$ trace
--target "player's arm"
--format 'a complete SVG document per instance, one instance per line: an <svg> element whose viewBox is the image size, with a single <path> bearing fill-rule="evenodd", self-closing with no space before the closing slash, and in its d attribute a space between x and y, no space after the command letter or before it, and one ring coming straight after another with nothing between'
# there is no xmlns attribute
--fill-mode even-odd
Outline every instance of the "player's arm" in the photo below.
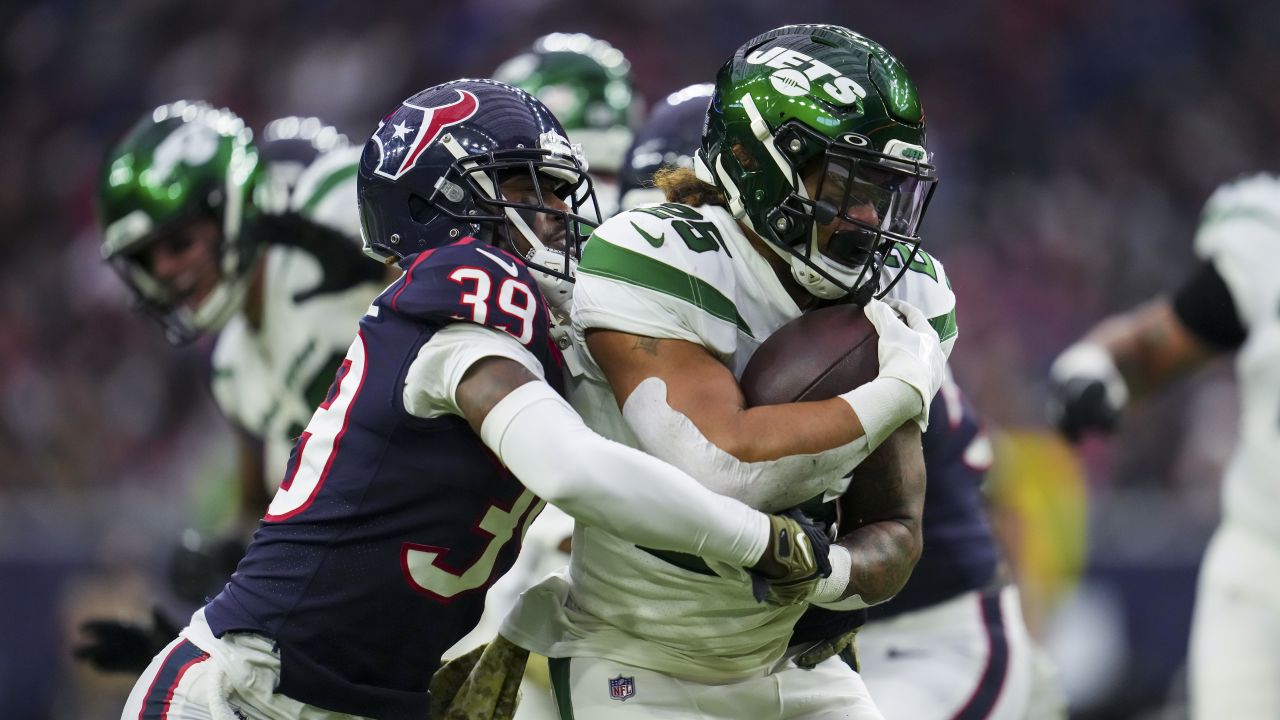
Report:
<svg viewBox="0 0 1280 720"><path fill-rule="evenodd" d="M834 607L852 609L888 601L905 585L923 549L922 527L926 474L919 427L912 422L900 427L856 469L852 482L840 501L842 535L832 549L832 576L821 581L814 597L815 602L840 602Z"/></svg>
<svg viewBox="0 0 1280 720"><path fill-rule="evenodd" d="M1105 319L1056 359L1050 373L1056 403L1051 409L1064 432L1073 439L1088 429L1111 429L1130 397L1140 398L1198 369L1218 355L1240 346L1246 335L1226 285L1211 262L1203 262L1193 277L1172 297L1159 297L1130 311Z"/></svg>
<svg viewBox="0 0 1280 720"><path fill-rule="evenodd" d="M677 469L639 451L603 438L588 428L574 409L531 369L537 363L517 342L502 333L461 323L436 335L452 335L453 340L438 342L434 352L446 352L449 342L464 349L452 353L458 362L444 362L444 374L461 376L452 395L459 415L465 418L482 440L529 489L580 521L600 528L632 542L655 548L690 553L756 570L767 578L778 579L816 571L819 560L780 556L777 547L785 534L800 540L803 533L794 520L767 516L731 499L711 492ZM492 350L477 347L488 340Z"/></svg>
<svg viewBox="0 0 1280 720"><path fill-rule="evenodd" d="M681 468L717 491L770 511L794 504L822 491L833 473L840 477L858 464L901 424L919 416L940 385L944 363L937 336L920 312L902 303L911 325L902 322L885 303L871 303L867 313L878 329L881 373L875 380L834 399L748 408L733 373L704 347L684 340L661 339L608 330L589 330L586 335L589 351L604 372L627 421L645 449Z"/></svg>

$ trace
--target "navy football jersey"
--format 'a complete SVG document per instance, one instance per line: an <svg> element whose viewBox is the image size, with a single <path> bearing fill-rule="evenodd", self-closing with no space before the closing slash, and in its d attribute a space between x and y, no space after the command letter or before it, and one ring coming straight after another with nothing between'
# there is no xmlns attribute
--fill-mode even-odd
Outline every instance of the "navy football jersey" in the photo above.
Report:
<svg viewBox="0 0 1280 720"><path fill-rule="evenodd" d="M972 407L954 383L948 382L933 400L930 410L930 424L922 439L927 481L922 524L923 552L906 585L891 601L863 610L838 612L812 606L796 625L792 644L814 641L842 634L870 620L874 621L939 603L962 593L983 588L994 580L1000 555L987 518L982 488L989 460L981 424Z"/></svg>
<svg viewBox="0 0 1280 720"><path fill-rule="evenodd" d="M427 718L427 687L443 652L474 627L482 612L486 589L513 564L524 530L542 505L493 455L463 418L452 414L428 419L409 414L402 400L406 374L425 342L449 322L470 321L511 334L539 360L547 380L562 392L561 359L549 337L548 312L536 284L521 261L491 245L470 238L415 256L404 275L373 301L325 399L294 447L282 484L239 567L223 591L206 606L205 615L215 635L248 630L274 640L281 655L280 693L325 709L380 718Z"/></svg>

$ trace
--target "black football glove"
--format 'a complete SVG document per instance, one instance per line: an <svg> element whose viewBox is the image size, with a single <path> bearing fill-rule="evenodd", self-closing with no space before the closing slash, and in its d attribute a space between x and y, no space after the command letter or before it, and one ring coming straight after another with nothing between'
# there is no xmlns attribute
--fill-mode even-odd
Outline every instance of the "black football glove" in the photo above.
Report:
<svg viewBox="0 0 1280 720"><path fill-rule="evenodd" d="M823 526L817 524L801 511L795 508L770 517L771 531L769 542L760 560L750 569L753 594L757 601L778 605L788 605L802 603L811 596L821 578L829 576L831 571L828 555L831 539Z"/></svg>
<svg viewBox="0 0 1280 720"><path fill-rule="evenodd" d="M1064 351L1053 363L1050 373L1050 397L1047 410L1049 419L1070 441L1076 442L1088 431L1110 432L1115 429L1128 396L1127 386L1108 352L1099 346L1081 342Z"/></svg>
<svg viewBox="0 0 1280 720"><path fill-rule="evenodd" d="M102 671L141 674L160 651L178 635L179 627L158 608L152 608L153 623L149 626L102 618L88 620L80 625L81 634L89 639L73 648L73 655Z"/></svg>
<svg viewBox="0 0 1280 720"><path fill-rule="evenodd" d="M246 549L246 544L238 538L230 537L215 539L204 538L195 530L186 530L170 561L169 578L175 597L192 604L202 604L220 591L236 568Z"/></svg>

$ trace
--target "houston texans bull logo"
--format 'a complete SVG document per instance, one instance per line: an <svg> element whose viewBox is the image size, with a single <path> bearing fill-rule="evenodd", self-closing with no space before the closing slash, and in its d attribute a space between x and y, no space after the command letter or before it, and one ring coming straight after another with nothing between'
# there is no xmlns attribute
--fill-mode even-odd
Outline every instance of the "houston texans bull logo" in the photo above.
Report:
<svg viewBox="0 0 1280 720"><path fill-rule="evenodd" d="M420 155L429 145L440 137L446 128L464 121L473 116L478 108L478 101L475 95L465 90L458 90L459 97L455 102L437 107L420 107L407 102L386 118L373 137L382 154L374 173L392 180L398 179L412 168Z"/></svg>

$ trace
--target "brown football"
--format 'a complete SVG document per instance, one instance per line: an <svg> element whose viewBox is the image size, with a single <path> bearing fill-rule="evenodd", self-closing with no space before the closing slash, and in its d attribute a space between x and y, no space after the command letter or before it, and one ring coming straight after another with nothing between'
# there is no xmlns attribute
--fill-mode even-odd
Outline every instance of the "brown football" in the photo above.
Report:
<svg viewBox="0 0 1280 720"><path fill-rule="evenodd" d="M866 317L861 306L844 304L808 312L777 330L755 351L739 381L749 407L812 400L829 399L875 379L878 373L878 337L874 327Z"/></svg>

